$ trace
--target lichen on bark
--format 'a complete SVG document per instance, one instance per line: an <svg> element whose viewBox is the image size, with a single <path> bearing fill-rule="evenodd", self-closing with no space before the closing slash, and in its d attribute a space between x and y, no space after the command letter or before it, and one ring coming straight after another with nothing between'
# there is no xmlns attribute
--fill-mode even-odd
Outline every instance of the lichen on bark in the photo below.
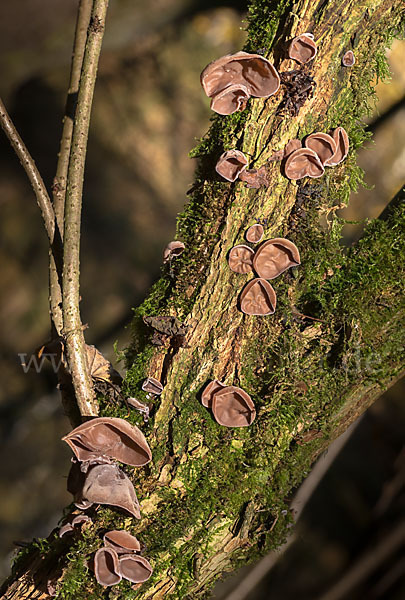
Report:
<svg viewBox="0 0 405 600"><path fill-rule="evenodd" d="M318 85L294 118L281 110L283 91L267 100L251 100L247 110L229 117L216 117L209 132L192 154L200 159L195 182L183 214L179 216L177 238L185 242L187 250L163 274L143 304L135 310L132 345L128 350L124 392L145 401L140 382L148 375L164 381L164 393L153 404L152 418L143 428L153 452L153 463L143 470L125 470L133 478L143 510L140 523L111 509L100 508L82 537L70 544L49 539L39 571L61 571L57 597L71 600L98 598L101 590L86 565L93 552L101 545L101 532L107 528L129 528L145 545L155 573L147 583L135 590L125 581L116 588L116 597L150 600L168 597L180 599L206 597L217 577L283 543L292 517L288 512L288 497L308 471L315 458L404 371L403 346L404 307L400 299L404 257L404 194L400 195L385 217L368 225L361 241L347 252L340 245L341 224L335 209L348 201L349 194L363 178L356 164L356 150L367 137L359 120L368 110L375 78L382 75L382 57L389 40L399 29L403 11L402 1L370 0L359 3L353 0L312 3L306 0L273 2L254 0L250 6L247 51L263 49L281 72L292 67L283 57L288 39L301 32L312 31L320 47L316 60L302 68ZM269 165L270 187L256 190L217 181L213 168L220 153L235 146L250 157L250 167L258 168L291 138L344 125L352 143L348 159L316 182L291 183L282 176L279 163ZM266 237L289 237L300 249L303 264L275 281L279 307L271 317L247 317L237 309L237 296L247 277L230 272L226 259L229 248L243 240L244 230L258 219L267 219ZM215 378L244 388L254 399L259 416L250 428L227 429L217 424L198 399L205 382ZM175 315L189 327L183 347L152 346L142 315ZM101 400L101 414L127 418L141 424L141 417ZM3 597L10 599L30 572L22 559L16 567L16 577ZM351 44L355 47L356 67L343 69L340 58ZM33 548L24 559L35 560L39 550Z"/></svg>

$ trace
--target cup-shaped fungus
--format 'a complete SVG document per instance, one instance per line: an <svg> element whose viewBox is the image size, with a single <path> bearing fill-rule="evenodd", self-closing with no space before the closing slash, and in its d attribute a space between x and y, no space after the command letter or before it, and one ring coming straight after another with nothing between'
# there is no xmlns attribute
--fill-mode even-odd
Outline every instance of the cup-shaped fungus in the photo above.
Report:
<svg viewBox="0 0 405 600"><path fill-rule="evenodd" d="M120 418L104 417L98 417L79 426L62 438L70 447L80 462L106 456L132 466L142 466L150 462L152 457L150 448L142 432L135 426Z"/></svg>
<svg viewBox="0 0 405 600"><path fill-rule="evenodd" d="M114 549L103 547L96 551L94 558L94 570L96 578L99 584L106 587L118 584L122 578L119 559L117 554Z"/></svg>
<svg viewBox="0 0 405 600"><path fill-rule="evenodd" d="M230 250L228 258L228 262L230 269L236 273L245 274L251 272L252 268L254 252L250 247L243 245L237 245Z"/></svg>
<svg viewBox="0 0 405 600"><path fill-rule="evenodd" d="M134 583L142 583L149 579L153 571L152 567L146 558L132 554L125 554L119 556L120 572L124 578Z"/></svg>
<svg viewBox="0 0 405 600"><path fill-rule="evenodd" d="M323 166L330 159L333 157L336 152L336 144L333 138L329 135L325 133L321 132L316 132L308 136L305 141L305 146L309 148L315 152L318 156Z"/></svg>
<svg viewBox="0 0 405 600"><path fill-rule="evenodd" d="M229 427L243 427L251 425L255 418L256 412L254 404L250 397L245 391L238 387L234 386L227 386L214 393L212 404L212 412L217 422L221 425Z"/></svg>
<svg viewBox="0 0 405 600"><path fill-rule="evenodd" d="M141 519L139 503L133 485L127 475L115 465L110 464L108 465L97 465L91 468L86 475L82 489L76 494L75 501L86 501L90 503L112 505L124 509L137 518Z"/></svg>
<svg viewBox="0 0 405 600"><path fill-rule="evenodd" d="M231 114L237 110L244 109L249 96L260 97L269 97L279 89L280 83L280 78L272 63L262 56L257 54L250 54L242 51L231 55L227 55L212 62L205 68L201 74L200 80L204 90L208 97L212 98L211 108L221 114Z"/></svg>
<svg viewBox="0 0 405 600"><path fill-rule="evenodd" d="M132 535L128 532L124 530L113 530L106 533L103 538L104 542L106 546L114 549L118 555L123 554L135 553L140 552L141 548L140 543L136 537Z"/></svg>
<svg viewBox="0 0 405 600"><path fill-rule="evenodd" d="M87 515L83 514L82 515L78 515L76 516L70 521L64 524L59 530L58 534L60 538L64 536L66 533L70 533L73 532L75 527L81 527L82 524L86 522L91 522L91 518Z"/></svg>
<svg viewBox="0 0 405 600"><path fill-rule="evenodd" d="M214 380L207 384L202 393L201 398L202 405L208 408L212 408L212 402L214 394L221 389L225 388L227 386L218 380Z"/></svg>
<svg viewBox="0 0 405 600"><path fill-rule="evenodd" d="M274 279L291 267L296 266L300 264L300 255L296 246L290 241L284 238L276 238L265 241L257 250L253 259L253 268L260 277L266 279Z"/></svg>
<svg viewBox="0 0 405 600"><path fill-rule="evenodd" d="M161 394L163 390L163 385L156 379L152 377L149 377L143 382L142 386L142 390L148 393L150 393L157 396L161 395Z"/></svg>
<svg viewBox="0 0 405 600"><path fill-rule="evenodd" d="M297 150L302 148L302 144L300 140L295 138L294 138L287 143L284 149L283 158L286 158L296 150Z"/></svg>
<svg viewBox="0 0 405 600"><path fill-rule="evenodd" d="M287 157L284 169L286 177L292 180L297 180L307 176L314 178L321 177L324 173L324 168L316 152L308 148L301 148L293 152Z"/></svg>
<svg viewBox="0 0 405 600"><path fill-rule="evenodd" d="M276 306L276 294L273 288L267 280L260 278L255 278L245 285L240 295L240 309L244 314L262 316L272 314L274 313Z"/></svg>
<svg viewBox="0 0 405 600"><path fill-rule="evenodd" d="M346 157L348 153L349 149L349 139L347 133L343 127L338 127L333 131L332 136L336 146L336 150L333 156L325 162L325 166L335 166L342 162Z"/></svg>
<svg viewBox="0 0 405 600"><path fill-rule="evenodd" d="M186 246L180 241L170 241L166 247L163 252L163 262L166 263L174 258L180 256L183 252Z"/></svg>
<svg viewBox="0 0 405 600"><path fill-rule="evenodd" d="M247 168L248 161L245 155L241 152L237 150L230 150L223 153L218 160L215 169L219 175L228 181L233 182L237 179L241 172L242 172Z"/></svg>
<svg viewBox="0 0 405 600"><path fill-rule="evenodd" d="M304 33L294 38L289 45L288 54L290 58L301 64L305 64L311 60L316 56L317 52L317 47L312 34L308 33Z"/></svg>
<svg viewBox="0 0 405 600"><path fill-rule="evenodd" d="M212 110L221 115L229 115L235 112L244 110L250 97L250 95L246 86L239 84L233 84L218 93L212 98L210 106Z"/></svg>
<svg viewBox="0 0 405 600"><path fill-rule="evenodd" d="M262 225L260 224L255 224L251 226L250 226L246 232L245 237L248 242L253 243L255 244L260 242L264 234L264 229Z"/></svg>
<svg viewBox="0 0 405 600"><path fill-rule="evenodd" d="M355 62L355 57L354 53L350 50L343 55L342 60L342 65L346 67L350 67L354 66Z"/></svg>

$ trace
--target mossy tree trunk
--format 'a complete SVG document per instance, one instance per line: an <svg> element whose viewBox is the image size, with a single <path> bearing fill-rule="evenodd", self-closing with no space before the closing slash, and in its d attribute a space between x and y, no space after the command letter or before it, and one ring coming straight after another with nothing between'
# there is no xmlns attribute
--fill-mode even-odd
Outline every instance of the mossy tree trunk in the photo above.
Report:
<svg viewBox="0 0 405 600"><path fill-rule="evenodd" d="M136 590L126 581L111 590L112 597L147 599L204 597L219 576L283 543L292 516L285 512L291 492L307 474L314 459L402 374L404 367L403 336L405 313L400 294L404 257L405 194L399 194L383 217L370 224L360 242L346 253L339 244L341 224L335 213L363 177L356 163L356 150L366 137L359 120L373 101L372 83L385 73L384 48L400 28L403 0L334 0L323 2L254 0L250 8L248 51L264 50L281 73L296 67L284 59L287 39L310 30L319 44L317 59L299 69L315 79L316 89L294 117L281 108L286 97L285 88L268 100L251 100L245 112L215 119L209 132L193 154L201 159L185 213L179 217L177 238L185 242L187 250L157 282L144 304L136 310L133 323L134 341L127 354L128 369L124 387L125 394L146 400L140 386L146 375L158 378L166 385L162 397L154 402L151 420L144 426L140 416L103 401L101 414L127 418L141 425L153 450L153 462L144 469L126 471L133 479L143 509L140 523L104 506L93 512L93 524L72 540L58 540L54 535L24 551L4 589L3 598L46 598L42 584L49 574L59 576L58 597L74 600L100 598L103 592L86 565L93 552L102 545L101 534L107 528L129 528L146 546L145 554L154 566L153 578ZM221 151L237 147L250 157L252 167L259 168L291 139L343 125L350 135L351 151L346 161L317 180L290 182L281 174L279 162L269 163L269 187L257 190L218 181L213 167ZM248 277L230 272L226 258L230 247L243 241L245 229L259 219L266 220L266 237L287 237L299 247L303 265L274 281L278 302L275 314L268 317L245 316L237 308L238 295ZM199 392L211 378L243 387L252 397L257 407L257 418L250 428L230 429L219 426L199 401ZM189 327L183 347L153 346L142 320L143 315L175 315ZM341 67L342 54L353 47L357 64L351 68Z"/></svg>

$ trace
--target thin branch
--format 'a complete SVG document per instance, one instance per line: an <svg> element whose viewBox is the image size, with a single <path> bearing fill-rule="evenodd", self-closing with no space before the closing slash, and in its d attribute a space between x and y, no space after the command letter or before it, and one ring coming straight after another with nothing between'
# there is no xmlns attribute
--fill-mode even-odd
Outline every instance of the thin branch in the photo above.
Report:
<svg viewBox="0 0 405 600"><path fill-rule="evenodd" d="M52 187L53 195L53 205L55 213L57 228L57 234L60 238L60 244L62 244L63 236L63 226L66 185L73 130L73 122L85 47L93 2L93 0L80 0L78 9L74 41L69 85L59 153L56 173ZM56 265L56 258L51 251L49 269L50 309L52 318L53 332L54 337L60 336L63 329L62 298L62 264Z"/></svg>
<svg viewBox="0 0 405 600"><path fill-rule="evenodd" d="M27 175L35 194L38 205L41 211L45 227L51 246L54 240L55 226L55 216L51 201L41 176L34 161L17 131L1 99L0 100L0 125L8 138L20 161Z"/></svg>
<svg viewBox="0 0 405 600"><path fill-rule="evenodd" d="M87 362L86 351L80 315L79 304L80 298L79 293L80 233L83 181L89 126L93 96L108 4L108 0L94 0L92 14L89 27L80 82L74 123L67 182L64 223L64 256L63 279L63 312L64 334L70 368L77 401L82 416L95 416L99 412L95 398Z"/></svg>
<svg viewBox="0 0 405 600"><path fill-rule="evenodd" d="M74 116L78 92L89 23L93 4L93 0L80 0L78 10L73 48L69 85L64 118L62 135L56 173L53 186L53 204L58 225L63 239L63 224L66 187L70 153L72 140Z"/></svg>

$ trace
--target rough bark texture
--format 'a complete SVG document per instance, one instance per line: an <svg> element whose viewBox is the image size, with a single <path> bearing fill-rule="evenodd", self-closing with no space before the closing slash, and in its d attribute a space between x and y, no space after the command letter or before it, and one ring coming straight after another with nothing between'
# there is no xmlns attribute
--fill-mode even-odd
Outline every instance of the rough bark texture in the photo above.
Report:
<svg viewBox="0 0 405 600"><path fill-rule="evenodd" d="M140 416L102 400L101 414L125 417L141 425L153 450L153 463L140 470L125 469L134 479L144 518L138 522L104 506L93 512L94 524L85 526L81 536L61 541L52 536L24 551L16 563L12 579L5 585L3 598L46 598L41 585L50 574L61 574L57 597L75 600L105 597L86 564L101 542L104 529L126 527L146 545L145 554L155 568L151 580L135 590L125 581L108 593L118 599L204 598L217 577L283 543L292 517L287 513L289 496L305 475L314 459L402 374L404 368L403 333L405 317L401 295L404 249L404 194L399 194L383 218L369 224L361 241L346 253L339 245L341 224L334 214L362 178L355 162L355 151L366 137L358 121L372 99L371 81L384 73L384 48L400 26L403 0L334 0L319 3L257 0L251 4L248 51L265 50L281 73L297 67L284 59L287 39L310 30L318 42L318 58L301 69L318 83L314 94L293 117L282 108L286 98L285 88L268 100L252 100L244 113L214 119L210 132L193 153L201 159L185 213L179 217L177 237L186 243L187 250L158 281L145 303L136 310L133 323L134 341L127 354L126 394L147 400L140 387L145 376L154 376L166 385L161 398L153 402L152 417L146 426ZM352 146L348 159L318 180L293 183L283 177L279 162L269 164L269 187L257 190L218 181L213 168L222 150L236 147L252 158L250 167L258 168L290 139L316 131L326 131L341 124L347 129ZM237 297L248 277L230 272L226 254L235 243L243 243L244 230L259 219L267 219L266 238L288 236L301 250L302 266L274 281L278 299L276 313L269 317L247 317L237 309ZM219 426L198 399L205 382L215 378L243 387L254 399L258 414L252 427L232 430ZM175 315L189 327L184 345L152 346L143 315ZM357 65L349 70L341 66L341 56L353 46Z"/></svg>

